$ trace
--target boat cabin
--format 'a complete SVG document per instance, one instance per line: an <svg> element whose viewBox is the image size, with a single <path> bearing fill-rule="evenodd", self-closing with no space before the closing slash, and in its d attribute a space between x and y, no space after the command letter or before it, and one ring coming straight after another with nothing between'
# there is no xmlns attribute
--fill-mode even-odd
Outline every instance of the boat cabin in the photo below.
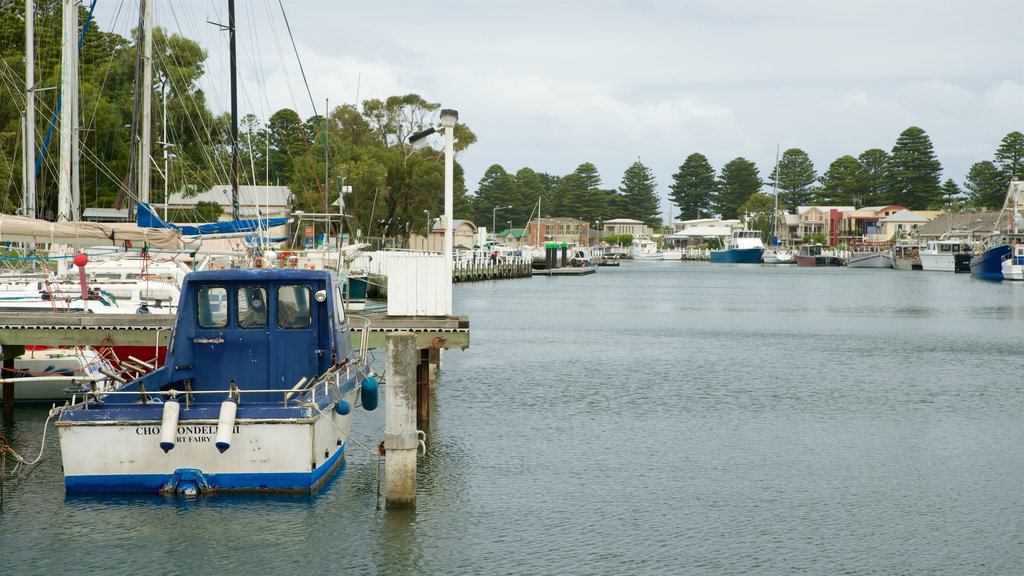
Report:
<svg viewBox="0 0 1024 576"><path fill-rule="evenodd" d="M185 279L172 338L165 366L136 381L147 392L178 390L183 393L196 393L194 402L221 402L225 394L237 390L243 403L282 402L281 390L290 390L302 381L309 382L348 360L350 355L349 336L342 303L342 289L337 276L330 271L295 269L230 269L189 273ZM131 397L119 396L121 402Z"/></svg>

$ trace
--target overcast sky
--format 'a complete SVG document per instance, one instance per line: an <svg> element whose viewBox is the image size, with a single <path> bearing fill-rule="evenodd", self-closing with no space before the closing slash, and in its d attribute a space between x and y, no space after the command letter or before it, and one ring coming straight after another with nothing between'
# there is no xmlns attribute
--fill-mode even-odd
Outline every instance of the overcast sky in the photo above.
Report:
<svg viewBox="0 0 1024 576"><path fill-rule="evenodd" d="M557 175L569 174L582 162L596 165L607 188L619 187L624 170L638 159L653 170L660 196L667 197L671 177L690 153L704 153L716 170L739 156L754 162L765 179L774 166L777 146L807 151L820 176L836 158L877 147L890 152L901 131L914 125L927 131L946 177L961 184L972 163L990 159L1006 133L1024 130L1024 0L521 0L349 1L283 0L317 113L340 104L412 93L456 110L479 140L459 156L471 193L488 167L496 163L513 173L524 167ZM241 114L251 111L262 118L283 107L295 108L304 119L313 112L277 0L241 0L237 5ZM212 108L228 109L227 36L206 21L227 21L225 0L165 1L156 2L155 24L199 41L211 53L205 85ZM126 35L137 19L137 2L98 0L97 19L103 29Z"/></svg>

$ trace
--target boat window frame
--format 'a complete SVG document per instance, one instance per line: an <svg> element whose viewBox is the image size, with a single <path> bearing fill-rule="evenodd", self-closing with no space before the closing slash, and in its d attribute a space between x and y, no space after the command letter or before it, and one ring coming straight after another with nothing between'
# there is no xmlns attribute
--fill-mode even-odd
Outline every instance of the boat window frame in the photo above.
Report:
<svg viewBox="0 0 1024 576"><path fill-rule="evenodd" d="M269 295L270 291L268 286L264 284L239 284L235 290L235 299L234 304L236 325L239 329L252 330L267 329L269 321ZM247 303L247 308L244 312L241 308L243 297L243 290L260 290L263 301L262 322L243 323L243 315L253 310L250 303L259 300L252 298L251 294L245 295Z"/></svg>
<svg viewBox="0 0 1024 576"><path fill-rule="evenodd" d="M196 326L201 329L226 329L229 323L230 293L226 285L218 284L204 284L197 287L196 294ZM205 324L203 320L203 309L205 304L207 313L213 318L213 314L208 305L213 301L209 297L204 297L204 293L208 293L216 289L223 290L223 299L222 303L224 307L222 323Z"/></svg>
<svg viewBox="0 0 1024 576"><path fill-rule="evenodd" d="M312 327L313 289L308 283L295 283L293 284L281 284L277 286L275 291L276 311L276 324L277 328L285 330L307 330ZM288 309L293 307L291 301L283 302L281 296L285 288L300 288L304 290L306 303L304 316L302 309L291 310L288 314L294 314L296 319L304 318L306 322L304 326L294 322L288 323L284 322L285 314L283 314L287 305Z"/></svg>

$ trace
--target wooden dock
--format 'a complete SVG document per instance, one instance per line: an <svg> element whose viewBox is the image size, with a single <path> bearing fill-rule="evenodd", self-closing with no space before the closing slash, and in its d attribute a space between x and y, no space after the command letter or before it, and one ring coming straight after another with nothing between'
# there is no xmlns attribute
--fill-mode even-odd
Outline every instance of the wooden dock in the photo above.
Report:
<svg viewBox="0 0 1024 576"><path fill-rule="evenodd" d="M175 316L156 314L93 314L38 312L0 313L0 345L90 346L167 346ZM420 317L394 316L378 313L350 314L351 338L354 347L358 347L362 337L364 323L359 320L366 319L369 323L369 347L384 348L386 335L393 332L413 332L419 349L438 348L468 348L470 341L469 320L467 316Z"/></svg>
<svg viewBox="0 0 1024 576"><path fill-rule="evenodd" d="M582 267L570 267L546 269L532 269L532 276L581 276L596 273L596 266L584 266Z"/></svg>

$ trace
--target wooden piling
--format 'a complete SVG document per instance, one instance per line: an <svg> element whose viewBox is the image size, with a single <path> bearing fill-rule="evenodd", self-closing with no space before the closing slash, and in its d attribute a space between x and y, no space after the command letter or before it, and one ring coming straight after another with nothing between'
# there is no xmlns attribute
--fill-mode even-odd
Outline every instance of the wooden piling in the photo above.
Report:
<svg viewBox="0 0 1024 576"><path fill-rule="evenodd" d="M395 332L386 337L387 382L385 387L385 414L386 418L384 440L386 455L386 471L385 504L387 509L402 509L415 508L416 495L417 447L416 409L417 405L417 367L419 360L415 335L410 332Z"/></svg>
<svg viewBox="0 0 1024 576"><path fill-rule="evenodd" d="M2 347L3 378L9 378L13 376L14 360L25 353L24 345L7 344ZM3 399L3 419L9 422L13 419L14 409L14 383L9 382L2 385Z"/></svg>
<svg viewBox="0 0 1024 576"><path fill-rule="evenodd" d="M429 349L420 349L419 360L416 371L417 381L417 427L420 431L429 429L430 410L430 380Z"/></svg>

